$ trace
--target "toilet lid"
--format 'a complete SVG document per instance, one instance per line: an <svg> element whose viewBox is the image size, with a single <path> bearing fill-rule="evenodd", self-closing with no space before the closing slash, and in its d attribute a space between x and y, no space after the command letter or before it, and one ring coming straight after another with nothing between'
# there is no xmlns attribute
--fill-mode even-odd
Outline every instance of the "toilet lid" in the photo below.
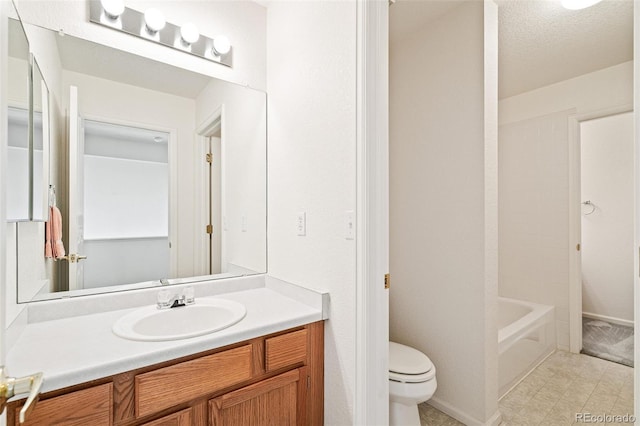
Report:
<svg viewBox="0 0 640 426"><path fill-rule="evenodd" d="M389 342L389 371L395 373L404 374L421 375L430 371L433 369L433 364L427 356L414 348L393 342Z"/></svg>

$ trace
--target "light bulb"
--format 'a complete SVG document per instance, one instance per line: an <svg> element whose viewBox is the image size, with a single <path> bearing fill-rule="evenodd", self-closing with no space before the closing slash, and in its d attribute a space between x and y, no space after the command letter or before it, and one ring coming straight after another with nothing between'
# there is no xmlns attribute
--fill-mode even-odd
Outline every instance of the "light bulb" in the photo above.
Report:
<svg viewBox="0 0 640 426"><path fill-rule="evenodd" d="M147 28L149 32L153 34L163 29L166 25L166 21L163 14L159 10L154 8L149 8L151 9L146 10L144 14L145 23Z"/></svg>
<svg viewBox="0 0 640 426"><path fill-rule="evenodd" d="M116 19L124 12L125 8L123 0L101 0L101 5L107 16L112 19Z"/></svg>
<svg viewBox="0 0 640 426"><path fill-rule="evenodd" d="M562 0L562 6L570 10L578 10L586 8L594 5L598 3L603 0Z"/></svg>
<svg viewBox="0 0 640 426"><path fill-rule="evenodd" d="M198 29L196 25L192 23L185 23L180 29L181 36L184 42L188 44L192 44L198 41L200 35Z"/></svg>
<svg viewBox="0 0 640 426"><path fill-rule="evenodd" d="M221 56L227 54L231 49L231 45L229 39L225 36L218 36L213 39L213 51L214 55Z"/></svg>

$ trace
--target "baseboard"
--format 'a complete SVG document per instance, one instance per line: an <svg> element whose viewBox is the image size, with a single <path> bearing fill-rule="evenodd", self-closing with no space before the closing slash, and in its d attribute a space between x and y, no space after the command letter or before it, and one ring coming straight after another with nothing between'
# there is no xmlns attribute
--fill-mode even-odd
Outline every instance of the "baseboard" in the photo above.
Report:
<svg viewBox="0 0 640 426"><path fill-rule="evenodd" d="M463 423L467 426L497 426L501 423L502 415L498 409L486 422L482 422L470 416L461 410L436 397L432 397L427 403L431 405L435 408Z"/></svg>
<svg viewBox="0 0 640 426"><path fill-rule="evenodd" d="M499 397L498 402L503 398L523 381L545 361L552 355L557 351L552 349L549 353L542 355L536 362L532 363L533 367L527 372L523 376L509 384L508 389Z"/></svg>
<svg viewBox="0 0 640 426"><path fill-rule="evenodd" d="M626 320L618 318L602 315L586 312L582 312L582 316L587 318L592 319L604 321L616 324L625 326L634 327L634 321Z"/></svg>

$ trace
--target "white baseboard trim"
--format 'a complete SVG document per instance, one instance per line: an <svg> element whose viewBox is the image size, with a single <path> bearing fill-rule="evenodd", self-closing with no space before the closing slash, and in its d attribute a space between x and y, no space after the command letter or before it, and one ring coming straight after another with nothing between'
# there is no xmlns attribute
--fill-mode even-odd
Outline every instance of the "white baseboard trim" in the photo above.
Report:
<svg viewBox="0 0 640 426"><path fill-rule="evenodd" d="M592 319L605 321L616 324L626 326L634 327L634 321L626 320L618 318L602 315L587 312L583 312L581 316Z"/></svg>
<svg viewBox="0 0 640 426"><path fill-rule="evenodd" d="M432 397L427 403L431 405L435 408L463 423L467 426L498 426L501 422L502 416L499 410L498 410L484 423L470 416L461 410L436 397Z"/></svg>

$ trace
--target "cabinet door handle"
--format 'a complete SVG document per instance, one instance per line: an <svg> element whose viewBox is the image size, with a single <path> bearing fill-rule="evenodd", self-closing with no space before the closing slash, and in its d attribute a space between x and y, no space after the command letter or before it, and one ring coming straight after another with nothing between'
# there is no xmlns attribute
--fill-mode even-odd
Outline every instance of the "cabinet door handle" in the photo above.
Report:
<svg viewBox="0 0 640 426"><path fill-rule="evenodd" d="M35 406L40 394L41 387L44 380L42 372L20 378L6 377L6 370L4 366L0 366L0 414L4 411L5 406L8 399L16 395L24 394L28 394L27 400L19 412L19 421L21 424L25 422L26 418L31 412Z"/></svg>

